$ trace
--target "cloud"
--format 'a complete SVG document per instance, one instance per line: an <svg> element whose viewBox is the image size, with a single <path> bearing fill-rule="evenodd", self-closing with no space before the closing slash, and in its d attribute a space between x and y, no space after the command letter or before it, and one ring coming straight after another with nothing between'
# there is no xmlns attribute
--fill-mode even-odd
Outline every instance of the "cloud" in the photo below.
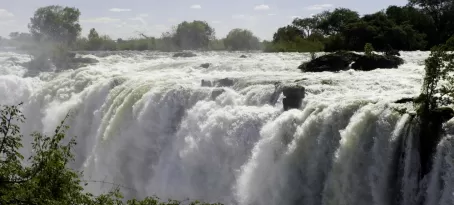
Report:
<svg viewBox="0 0 454 205"><path fill-rule="evenodd" d="M162 32L168 30L169 27L165 25L159 24L156 25L155 26L154 24L153 29L159 31L157 32Z"/></svg>
<svg viewBox="0 0 454 205"><path fill-rule="evenodd" d="M147 25L147 23L142 17L138 16L137 17L131 18L128 19L130 20L135 21L139 21L143 24L141 25Z"/></svg>
<svg viewBox="0 0 454 205"><path fill-rule="evenodd" d="M290 20L291 19L301 18L301 16L289 16Z"/></svg>
<svg viewBox="0 0 454 205"><path fill-rule="evenodd" d="M217 24L221 23L221 21L217 21L216 20L212 21L213 24Z"/></svg>
<svg viewBox="0 0 454 205"><path fill-rule="evenodd" d="M169 22L174 22L178 21L174 18L170 18L166 20Z"/></svg>
<svg viewBox="0 0 454 205"><path fill-rule="evenodd" d="M109 11L114 12L128 12L132 10L130 9L116 8L113 8L109 9Z"/></svg>
<svg viewBox="0 0 454 205"><path fill-rule="evenodd" d="M0 20L0 25L15 25L13 24L17 21L13 20Z"/></svg>
<svg viewBox="0 0 454 205"><path fill-rule="evenodd" d="M193 5L189 8L194 9L201 9L201 6L199 5Z"/></svg>
<svg viewBox="0 0 454 205"><path fill-rule="evenodd" d="M274 16L278 15L274 13L270 13L270 14L267 15L269 16Z"/></svg>
<svg viewBox="0 0 454 205"><path fill-rule="evenodd" d="M145 13L144 14L140 14L137 16L142 17L148 17L150 15Z"/></svg>
<svg viewBox="0 0 454 205"><path fill-rule="evenodd" d="M333 7L333 4L315 4L317 5L313 5L306 7L305 8L305 9L310 10L320 10L328 8Z"/></svg>
<svg viewBox="0 0 454 205"><path fill-rule="evenodd" d="M254 7L254 10L268 10L271 8L267 5L261 4L263 5L258 5Z"/></svg>
<svg viewBox="0 0 454 205"><path fill-rule="evenodd" d="M0 20L7 20L13 18L14 16L13 14L5 9L0 9Z"/></svg>
<svg viewBox="0 0 454 205"><path fill-rule="evenodd" d="M231 18L236 19L244 19L246 16L243 14L236 14L231 16L233 17Z"/></svg>
<svg viewBox="0 0 454 205"><path fill-rule="evenodd" d="M255 22L258 18L257 16L253 15L252 15L236 14L234 15L232 15L232 19L239 20L246 22L246 21L250 23L251 22Z"/></svg>
<svg viewBox="0 0 454 205"><path fill-rule="evenodd" d="M111 23L120 21L120 19L118 19L107 17L98 17L98 18L82 19L81 22L90 23Z"/></svg>

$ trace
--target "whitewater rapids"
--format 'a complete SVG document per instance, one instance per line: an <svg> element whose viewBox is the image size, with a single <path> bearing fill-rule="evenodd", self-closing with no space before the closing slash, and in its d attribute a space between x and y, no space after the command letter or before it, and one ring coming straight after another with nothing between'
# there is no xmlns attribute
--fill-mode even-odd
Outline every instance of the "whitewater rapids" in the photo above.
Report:
<svg viewBox="0 0 454 205"><path fill-rule="evenodd" d="M172 58L170 53L125 52L112 55L86 55L101 61L95 65L58 73L43 73L34 77L25 77L26 70L18 63L27 61L29 56L0 51L0 104L13 104L24 102L23 111L28 121L21 127L24 134L36 131L51 133L69 111L71 116L66 123L71 127L68 136L77 136L76 159L71 167L84 171L85 180L93 181L85 188L95 194L107 192L113 185L94 181L103 181L123 185L127 197L142 197L156 195L162 198L191 199L242 205L360 205L415 204L418 197L425 197L427 205L454 205L454 131L449 121L446 126L447 135L438 146L433 171L423 185L426 189L418 193L415 188L418 184L415 172L418 168L417 149L413 146L411 116L399 114L393 101L406 97L413 97L419 94L424 71L422 64L429 52L402 52L405 63L398 69L368 71L344 71L337 73L301 73L296 67L309 59L309 55L293 53L279 54L247 53L248 58L238 58L243 53L206 52L192 58ZM283 112L282 94L276 92L276 83L304 85L307 93L300 108ZM211 91L219 88L201 86L201 80L213 80L227 78L234 79L234 86L224 88L225 92L214 98ZM202 63L211 63L210 68L201 68Z"/></svg>

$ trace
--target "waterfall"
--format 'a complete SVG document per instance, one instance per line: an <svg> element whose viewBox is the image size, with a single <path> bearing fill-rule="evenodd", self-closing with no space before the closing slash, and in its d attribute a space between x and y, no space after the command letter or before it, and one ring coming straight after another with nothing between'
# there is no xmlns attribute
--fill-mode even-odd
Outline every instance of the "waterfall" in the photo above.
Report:
<svg viewBox="0 0 454 205"><path fill-rule="evenodd" d="M238 205L298 204L311 205L350 205L354 204L395 205L414 205L422 196L428 205L452 205L454 198L453 132L449 131L451 123L446 123L447 135L438 145L432 172L423 182L419 182L419 171L417 130L413 117L396 111L400 107L392 102L399 98L412 96L419 92L423 70L419 63L428 53L410 52L402 53L407 63L397 70L379 70L367 72L345 71L337 73L300 74L295 65L310 57L298 54L255 54L247 59L239 59L237 53L198 53L198 58L174 59L171 54L149 53L96 57L100 64L59 73L43 73L35 77L23 77L24 68L6 63L7 57L14 56L25 61L25 57L15 53L0 53L0 104L25 103L22 109L28 120L20 127L26 135L34 131L50 133L69 112L67 136L76 136L75 161L70 167L84 172L84 180L97 182L89 183L86 189L96 195L110 190L112 185L101 181L121 184L127 197L142 197L156 195L161 198L192 199ZM284 84L299 84L305 87L307 94L299 109L283 110L282 95L275 87L276 82ZM215 87L202 87L200 81L226 78L233 79L233 86ZM210 68L200 68L200 63L211 63Z"/></svg>

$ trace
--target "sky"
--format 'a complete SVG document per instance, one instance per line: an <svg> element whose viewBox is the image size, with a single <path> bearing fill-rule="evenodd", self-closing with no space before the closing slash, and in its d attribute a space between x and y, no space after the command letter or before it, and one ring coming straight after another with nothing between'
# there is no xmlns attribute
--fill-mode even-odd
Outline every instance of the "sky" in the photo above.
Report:
<svg viewBox="0 0 454 205"><path fill-rule="evenodd" d="M114 39L136 37L141 33L151 36L160 36L164 32L168 31L174 26L183 21L202 20L210 24L215 29L217 38L225 37L230 30L236 28L250 29L255 35L264 40L270 40L275 31L280 27L287 25L296 17L307 17L325 10L331 10L338 7L348 8L359 12L361 15L378 11L386 8L390 5L405 5L408 0L282 0L232 0L228 1L222 0L151 0L0 0L0 36L7 37L9 33L14 31L27 32L27 25L35 10L40 7L51 5L57 5L75 7L81 11L80 22L83 28L82 35L86 35L91 28L95 28L100 34L106 34Z"/></svg>

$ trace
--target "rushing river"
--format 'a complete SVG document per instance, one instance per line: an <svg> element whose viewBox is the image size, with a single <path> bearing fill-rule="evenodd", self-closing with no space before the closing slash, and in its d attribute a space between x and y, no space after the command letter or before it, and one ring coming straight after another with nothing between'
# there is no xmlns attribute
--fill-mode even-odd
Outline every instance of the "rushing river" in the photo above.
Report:
<svg viewBox="0 0 454 205"><path fill-rule="evenodd" d="M350 70L337 73L301 73L296 66L310 59L309 55L293 53L277 54L247 53L248 58L238 58L244 53L227 53L217 52L199 53L194 58L172 58L170 53L148 53L126 52L113 55L87 55L100 61L97 65L56 73L42 73L34 77L24 77L26 70L17 63L28 61L29 56L0 51L0 104L24 103L22 108L27 120L21 129L25 133L36 131L51 133L69 111L71 115L67 122L70 127L68 136L77 136L76 159L71 165L74 169L84 170L85 180L110 182L123 185L129 198L156 195L162 198L184 199L188 198L229 204L252 205L386 205L390 204L414 205L419 197L424 197L427 205L454 205L454 142L451 135L451 121L446 124L448 134L439 144L432 173L423 182L418 182L416 171L419 166L417 149L412 145L412 130L409 115L402 115L395 111L394 100L419 95L424 71L423 62L429 52L403 52L402 57L407 62L398 69L363 72ZM278 82L285 85L298 84L305 87L307 93L300 109L283 111L282 96L276 89ZM223 87L224 92L217 96L211 94L220 87L201 87L201 80L214 80L228 78L234 81L232 86ZM109 191L112 185L104 183L89 183L87 190L97 194ZM210 68L201 68L202 63L210 63ZM417 186L426 188L418 192Z"/></svg>

